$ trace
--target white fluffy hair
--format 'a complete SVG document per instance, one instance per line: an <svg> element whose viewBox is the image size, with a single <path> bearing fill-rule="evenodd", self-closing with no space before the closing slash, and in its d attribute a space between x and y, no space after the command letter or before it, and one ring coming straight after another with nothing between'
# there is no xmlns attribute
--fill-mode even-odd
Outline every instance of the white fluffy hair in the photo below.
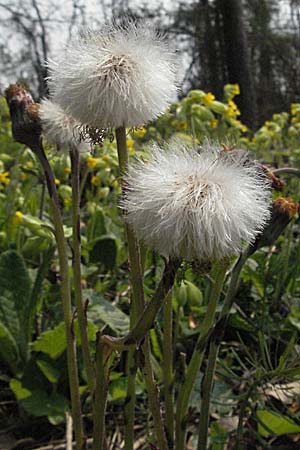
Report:
<svg viewBox="0 0 300 450"><path fill-rule="evenodd" d="M101 31L88 31L81 33L77 39L70 43L60 55L53 61L48 62L50 75L49 80L50 89L63 109L69 111L71 115L81 122L86 123L97 128L118 127L123 126L130 127L139 126L155 118L164 111L175 97L176 91L174 55L169 48L167 41L155 31L146 23L136 24L129 22L125 27L110 26Z"/></svg>
<svg viewBox="0 0 300 450"><path fill-rule="evenodd" d="M81 123L68 114L56 103L45 98L41 103L39 112L43 131L47 141L50 144L56 145L63 150L69 150L73 147L77 147L80 152L86 152L90 150L89 144L82 141L82 139L80 131Z"/></svg>
<svg viewBox="0 0 300 450"><path fill-rule="evenodd" d="M249 160L245 152L232 150L228 151L223 150L218 143L207 141L199 148L190 148L179 140L170 142L164 149L154 144L151 149L149 161L140 160L131 165L125 180L126 192L121 204L127 221L133 228L140 240L163 256L189 260L210 261L239 253L244 241L251 243L269 219L271 198L269 182L258 164Z"/></svg>

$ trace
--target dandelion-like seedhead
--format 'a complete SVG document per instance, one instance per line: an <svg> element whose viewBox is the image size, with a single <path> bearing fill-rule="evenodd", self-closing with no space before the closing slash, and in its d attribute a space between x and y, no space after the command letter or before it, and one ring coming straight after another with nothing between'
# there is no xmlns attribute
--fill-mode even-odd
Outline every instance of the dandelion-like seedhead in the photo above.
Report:
<svg viewBox="0 0 300 450"><path fill-rule="evenodd" d="M238 253L242 246L242 241L253 242L270 217L270 183L257 163L249 161L246 153L239 151L224 151L219 145L206 141L199 149L189 148L180 141L173 141L164 148L152 145L149 161L139 161L131 166L125 179L126 192L121 204L126 214L126 220L134 229L138 238L162 255L189 260L210 261Z"/></svg>
<svg viewBox="0 0 300 450"><path fill-rule="evenodd" d="M177 90L175 79L175 71L174 56L168 45L166 40L145 23L137 25L130 21L126 27L107 27L103 32L89 31L83 33L67 47L63 53L54 61L49 62L50 77L49 81L50 89L63 109L69 111L72 116L83 123L87 123L97 128L104 128L125 126L130 127L139 126L155 118L165 110L174 98Z"/></svg>
<svg viewBox="0 0 300 450"><path fill-rule="evenodd" d="M75 147L82 152L87 152L91 149L87 142L83 142L82 135L80 131L82 125L70 115L65 112L57 103L46 99L47 100L42 100L39 112L40 117L44 134L48 143L56 145L61 149L71 150L69 148Z"/></svg>

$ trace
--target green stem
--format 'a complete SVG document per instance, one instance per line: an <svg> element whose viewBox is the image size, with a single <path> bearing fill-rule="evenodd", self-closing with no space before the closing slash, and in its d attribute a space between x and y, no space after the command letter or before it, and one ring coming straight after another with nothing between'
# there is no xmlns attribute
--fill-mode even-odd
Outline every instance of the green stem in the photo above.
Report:
<svg viewBox="0 0 300 450"><path fill-rule="evenodd" d="M88 326L86 313L84 309L81 281L81 245L80 222L80 194L79 190L80 182L80 155L78 149L73 146L70 150L70 155L72 166L72 226L73 232L72 236L73 252L73 272L74 292L75 302L78 320L83 359L88 383L91 393L94 391L95 385L95 378L94 369L91 357L87 329Z"/></svg>
<svg viewBox="0 0 300 450"><path fill-rule="evenodd" d="M138 242L131 227L125 224L128 246L129 260L131 276L132 299L131 316L131 331L129 335L133 343L139 342L134 332L132 337L132 332L137 326L140 333L139 323L144 313L144 296L143 281L140 250ZM138 337L145 338L145 342L142 346L145 358L145 378L149 401L149 405L154 421L154 425L157 439L161 446L161 450L167 450L159 403L159 395L157 387L154 380L151 364L149 338L145 336L150 327L142 330L142 335L138 334ZM136 371L132 370L133 362L133 355L130 351L128 354L128 367L132 369L128 372L128 388L127 395L128 403L126 407L127 418L131 418L131 422L127 421L125 434L128 440L125 445L126 450L132 450L133 438L133 428L135 397L135 390L133 387L135 383ZM125 127L120 127L116 129L117 148L121 178L125 174L128 167L128 154L126 142L126 132ZM151 320L151 326L154 320L155 316Z"/></svg>
<svg viewBox="0 0 300 450"><path fill-rule="evenodd" d="M157 443L159 450L167 450L169 449L163 423L162 415L160 405L160 394L158 386L154 378L151 362L151 358L150 343L149 336L147 335L143 344L142 345L142 349L144 356L144 366L143 368L145 379L148 396L149 408L151 412L153 418L155 433L156 433Z"/></svg>
<svg viewBox="0 0 300 450"><path fill-rule="evenodd" d="M210 404L210 400L213 383L213 378L215 370L216 361L219 347L214 340L210 346L208 360L206 369L205 374L203 380L201 392L202 392L201 404L200 415L199 427L198 450L206 450L207 444L208 428L209 422Z"/></svg>
<svg viewBox="0 0 300 450"><path fill-rule="evenodd" d="M164 387L165 409L165 421L166 431L169 448L173 450L174 440L174 403L173 380L173 316L172 295L171 290L167 295L164 307L164 316L163 320L164 328L163 351L163 371Z"/></svg>
<svg viewBox="0 0 300 450"><path fill-rule="evenodd" d="M98 332L96 342L96 382L94 403L93 412L93 420L94 424L93 433L93 450L103 450L104 446L105 430L105 415L107 400L108 389L109 379L109 360L105 358L105 353L104 349L105 345L101 340L100 332Z"/></svg>
<svg viewBox="0 0 300 450"><path fill-rule="evenodd" d="M175 431L176 441L175 446L176 450L185 450L186 428L186 418L190 397L200 369L209 337L212 331L216 312L216 308L220 297L228 264L223 261L215 264L212 270L212 278L214 281L210 291L209 299L206 313L202 328L197 341L192 357L188 366L184 382L179 392L176 410Z"/></svg>
<svg viewBox="0 0 300 450"><path fill-rule="evenodd" d="M40 161L44 171L51 203L50 202L52 218L55 230L55 236L57 244L61 281L61 292L66 335L68 372L72 407L72 413L76 443L76 450L82 450L84 443L84 437L81 413L81 408L77 362L76 349L72 319L71 300L69 275L68 254L66 239L64 235L63 224L59 204L59 200L57 192L53 173L47 158L45 154L41 143L34 151Z"/></svg>
<svg viewBox="0 0 300 450"><path fill-rule="evenodd" d="M216 325L215 330L211 337L211 341L207 365L206 371L204 377L203 384L199 428L198 446L196 450L206 450L207 444L211 395L217 358L221 341L223 337L229 316L231 308L233 304L238 286L239 276L242 268L252 250L249 246L244 253L240 257L233 268L228 289L225 298L223 306L218 323Z"/></svg>
<svg viewBox="0 0 300 450"><path fill-rule="evenodd" d="M138 243L132 230L126 223L125 230L128 246L129 259L131 278L132 300L130 315L130 325L131 329L135 326L137 319L143 311L144 303L144 297L140 251ZM136 349L130 349L127 354L127 375L128 383L125 410L125 450L132 450L134 442L134 426L133 428L134 418L135 402L136 398L135 389L136 370L135 357ZM117 148L118 154L120 172L121 178L126 173L128 166L128 154L126 140L126 131L124 127L119 127L116 131Z"/></svg>

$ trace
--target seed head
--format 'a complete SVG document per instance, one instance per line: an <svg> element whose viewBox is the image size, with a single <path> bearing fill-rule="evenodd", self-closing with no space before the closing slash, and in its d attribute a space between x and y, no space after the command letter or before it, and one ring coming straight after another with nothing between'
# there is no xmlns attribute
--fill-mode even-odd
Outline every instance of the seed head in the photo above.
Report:
<svg viewBox="0 0 300 450"><path fill-rule="evenodd" d="M130 22L124 27L108 27L101 32L89 31L83 33L67 47L63 53L57 57L56 61L49 62L50 80L50 89L63 109L67 110L74 117L82 123L86 123L96 128L104 128L125 126L130 127L139 126L155 118L165 110L176 94L174 55L170 50L166 41L145 23L138 25Z"/></svg>
<svg viewBox="0 0 300 450"><path fill-rule="evenodd" d="M89 145L82 140L82 136L80 130L82 124L68 114L56 103L50 100L45 99L41 103L39 114L41 118L42 128L45 136L48 143L59 146L59 148L68 150L73 147L77 147L82 152L86 152L90 149Z"/></svg>
<svg viewBox="0 0 300 450"><path fill-rule="evenodd" d="M270 183L258 164L249 160L245 152L232 150L225 153L220 146L207 141L199 149L189 148L180 141L173 141L163 149L154 144L148 161L139 161L131 166L125 180L126 192L121 204L126 213L126 220L134 229L138 238L162 255L189 260L210 261L238 253L241 249L243 241L250 242L254 241L255 237L263 228L270 215Z"/></svg>

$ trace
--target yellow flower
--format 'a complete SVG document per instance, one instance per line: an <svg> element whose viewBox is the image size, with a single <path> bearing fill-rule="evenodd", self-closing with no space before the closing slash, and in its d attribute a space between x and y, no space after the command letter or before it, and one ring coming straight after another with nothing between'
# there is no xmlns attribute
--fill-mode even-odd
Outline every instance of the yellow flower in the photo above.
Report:
<svg viewBox="0 0 300 450"><path fill-rule="evenodd" d="M55 184L58 186L60 184L60 180L56 178L55 179Z"/></svg>
<svg viewBox="0 0 300 450"><path fill-rule="evenodd" d="M90 169L94 169L97 164L97 159L93 157L88 157L87 162L87 164Z"/></svg>
<svg viewBox="0 0 300 450"><path fill-rule="evenodd" d="M183 120L179 122L177 126L178 129L183 130L187 129L187 125L188 126L186 121Z"/></svg>
<svg viewBox="0 0 300 450"><path fill-rule="evenodd" d="M217 128L219 123L218 119L212 119L210 123L210 124L213 129Z"/></svg>
<svg viewBox="0 0 300 450"><path fill-rule="evenodd" d="M10 183L9 172L7 171L5 172L1 172L0 175L0 183L2 183L6 185Z"/></svg>
<svg viewBox="0 0 300 450"><path fill-rule="evenodd" d="M138 138L143 138L147 131L145 128L141 128L134 131L134 136Z"/></svg>
<svg viewBox="0 0 300 450"><path fill-rule="evenodd" d="M16 211L16 212L12 220L13 225L17 225L19 224L21 220L23 215L20 211Z"/></svg>
<svg viewBox="0 0 300 450"><path fill-rule="evenodd" d="M240 88L238 84L234 84L233 95L235 96L240 94Z"/></svg>
<svg viewBox="0 0 300 450"><path fill-rule="evenodd" d="M206 94L202 99L203 103L207 106L211 104L215 99L215 96L210 92Z"/></svg>
<svg viewBox="0 0 300 450"><path fill-rule="evenodd" d="M231 117L235 117L240 115L241 114L236 104L233 100L229 100L228 102L228 106L229 106L226 112L226 116L230 118Z"/></svg>
<svg viewBox="0 0 300 450"><path fill-rule="evenodd" d="M241 127L241 131L244 133L248 131L248 127L244 125Z"/></svg>
<svg viewBox="0 0 300 450"><path fill-rule="evenodd" d="M70 174L71 172L71 168L70 167L66 167L65 166L64 171L66 174Z"/></svg>
<svg viewBox="0 0 300 450"><path fill-rule="evenodd" d="M133 152L134 150L134 140L129 138L126 141L128 150L129 152Z"/></svg>
<svg viewBox="0 0 300 450"><path fill-rule="evenodd" d="M294 124L298 123L299 121L300 120L296 117L292 118L291 122Z"/></svg>
<svg viewBox="0 0 300 450"><path fill-rule="evenodd" d="M101 183L99 177L97 176L93 176L91 179L91 184L94 186L100 186Z"/></svg>
<svg viewBox="0 0 300 450"><path fill-rule="evenodd" d="M291 113L292 115L296 115L297 113L297 108L298 110L297 106L299 106L295 103L292 103L291 106Z"/></svg>

